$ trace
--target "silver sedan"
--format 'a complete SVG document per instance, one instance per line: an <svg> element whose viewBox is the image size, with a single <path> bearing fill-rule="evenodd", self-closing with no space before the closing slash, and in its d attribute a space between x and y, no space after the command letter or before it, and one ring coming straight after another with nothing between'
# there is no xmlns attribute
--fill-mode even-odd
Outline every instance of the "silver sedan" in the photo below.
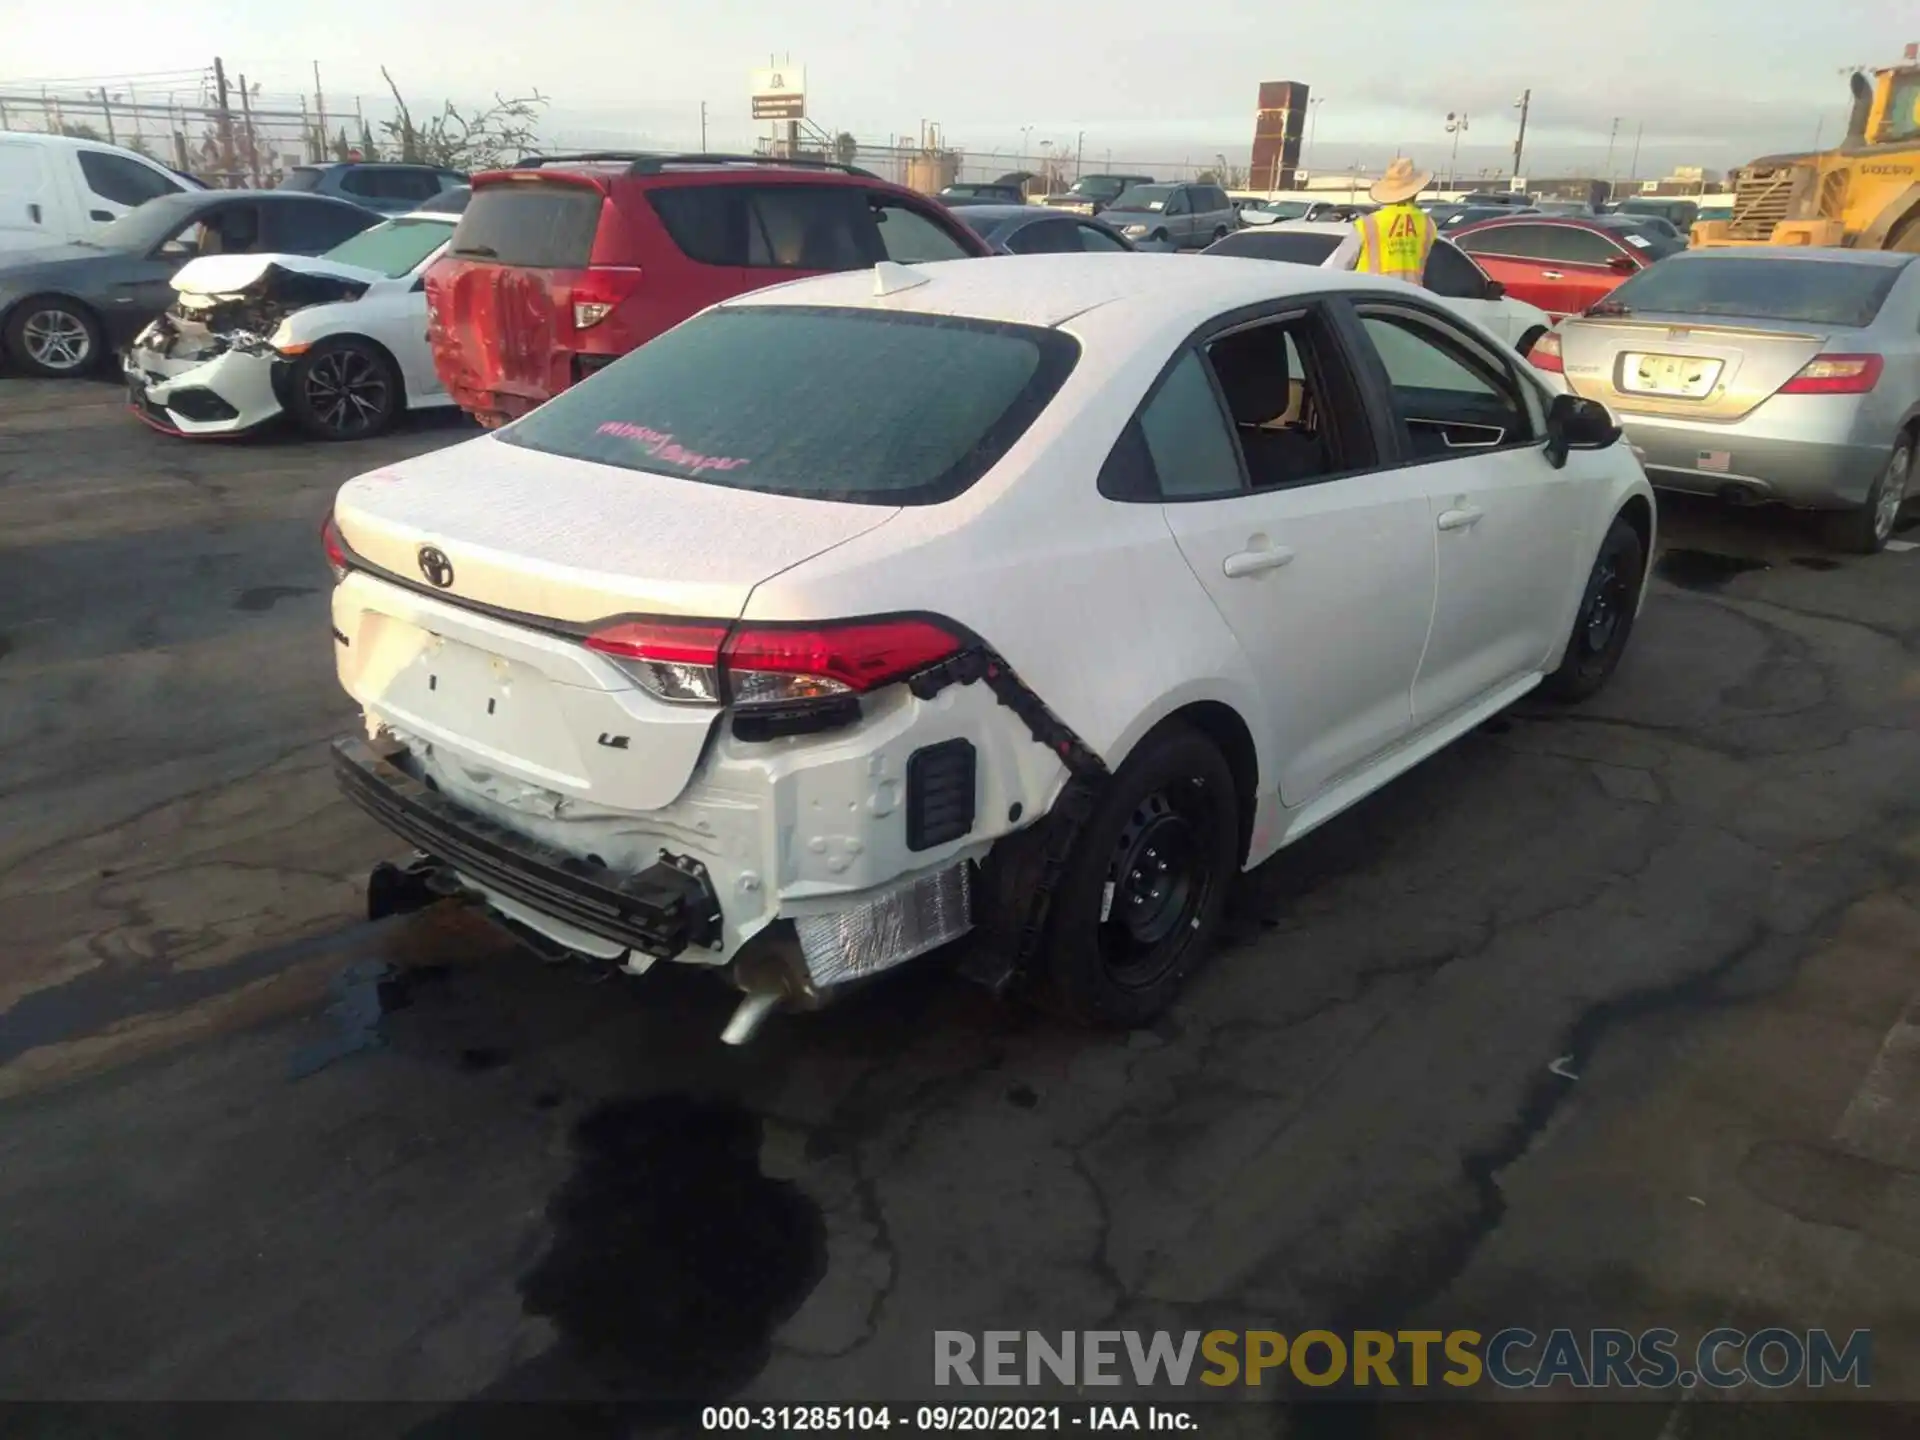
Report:
<svg viewBox="0 0 1920 1440"><path fill-rule="evenodd" d="M1536 347L1530 357L1539 369L1562 369L1567 387L1612 408L1657 486L1714 495L1738 502L1771 501L1834 512L1835 543L1868 554L1884 547L1915 488L1911 483L1915 444L1920 437L1920 255L1790 247L1732 247L1683 252L1639 273Z"/></svg>

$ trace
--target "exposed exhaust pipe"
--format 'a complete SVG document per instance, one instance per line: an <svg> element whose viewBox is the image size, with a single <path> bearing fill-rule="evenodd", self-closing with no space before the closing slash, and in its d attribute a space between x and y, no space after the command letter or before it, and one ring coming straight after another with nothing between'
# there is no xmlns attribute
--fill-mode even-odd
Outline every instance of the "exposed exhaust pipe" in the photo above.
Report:
<svg viewBox="0 0 1920 1440"><path fill-rule="evenodd" d="M1863 72L1855 71L1849 80L1853 101L1844 144L1851 146L1865 143L1867 125L1875 95L1872 85Z"/></svg>

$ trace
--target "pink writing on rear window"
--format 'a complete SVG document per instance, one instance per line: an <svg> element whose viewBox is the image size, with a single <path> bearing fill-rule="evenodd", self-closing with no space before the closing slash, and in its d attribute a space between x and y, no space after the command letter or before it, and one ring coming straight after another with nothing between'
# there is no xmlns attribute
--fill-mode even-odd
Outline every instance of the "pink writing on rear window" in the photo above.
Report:
<svg viewBox="0 0 1920 1440"><path fill-rule="evenodd" d="M745 458L701 454L687 449L676 442L671 434L628 422L608 421L598 426L597 433L628 439L640 444L649 455L668 463L688 469L697 474L703 471L730 471L751 463Z"/></svg>

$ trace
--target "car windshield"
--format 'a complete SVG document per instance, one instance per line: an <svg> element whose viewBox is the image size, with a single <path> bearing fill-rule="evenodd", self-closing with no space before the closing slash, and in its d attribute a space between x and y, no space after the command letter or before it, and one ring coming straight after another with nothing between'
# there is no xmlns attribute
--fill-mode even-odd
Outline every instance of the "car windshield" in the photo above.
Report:
<svg viewBox="0 0 1920 1440"><path fill-rule="evenodd" d="M1041 413L1078 358L1078 343L1059 330L983 321L849 309L824 310L750 305L711 310L653 340L498 433L504 443L612 466L773 494L883 505L933 504L959 493L988 470Z"/></svg>
<svg viewBox="0 0 1920 1440"><path fill-rule="evenodd" d="M456 220L451 217L444 219L402 218L379 224L348 239L325 253L323 258L380 272L390 278L398 278L408 274L452 236Z"/></svg>
<svg viewBox="0 0 1920 1440"><path fill-rule="evenodd" d="M1204 253L1263 259L1307 265L1320 265L1334 253L1345 237L1315 232L1297 232L1269 229L1236 232L1209 246Z"/></svg>
<svg viewBox="0 0 1920 1440"><path fill-rule="evenodd" d="M1106 199L1120 194L1126 187L1124 182L1114 179L1099 177L1086 177L1074 183L1067 193L1078 196L1097 199Z"/></svg>
<svg viewBox="0 0 1920 1440"><path fill-rule="evenodd" d="M1858 328L1871 323L1899 275L1897 266L1777 257L1732 257L1719 253L1695 259L1679 258L1649 268L1610 292L1607 308L1615 313L1653 313L1747 318Z"/></svg>
<svg viewBox="0 0 1920 1440"><path fill-rule="evenodd" d="M1137 185L1127 190L1111 203L1110 209L1125 211L1158 212L1162 210L1176 187L1169 185Z"/></svg>
<svg viewBox="0 0 1920 1440"><path fill-rule="evenodd" d="M138 206L102 229L95 242L104 249L137 252L147 252L188 223L208 202L206 192L157 197Z"/></svg>
<svg viewBox="0 0 1920 1440"><path fill-rule="evenodd" d="M1309 206L1308 202L1300 201L1269 201L1260 203L1254 207L1263 213L1272 215L1284 219L1300 219L1306 216Z"/></svg>

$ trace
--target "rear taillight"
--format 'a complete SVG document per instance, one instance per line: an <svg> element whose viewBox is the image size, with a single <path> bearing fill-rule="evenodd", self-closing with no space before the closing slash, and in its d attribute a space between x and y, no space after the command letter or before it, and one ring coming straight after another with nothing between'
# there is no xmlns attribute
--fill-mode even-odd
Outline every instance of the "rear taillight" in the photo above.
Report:
<svg viewBox="0 0 1920 1440"><path fill-rule="evenodd" d="M334 515L330 512L323 525L321 534L325 556L337 582L346 580L349 568L348 559Z"/></svg>
<svg viewBox="0 0 1920 1440"><path fill-rule="evenodd" d="M675 703L750 706L783 705L862 694L908 677L958 653L964 643L954 632L933 621L913 617L811 625L729 625L712 621L642 620L616 623L588 637L586 647L613 658L653 696Z"/></svg>
<svg viewBox="0 0 1920 1440"><path fill-rule="evenodd" d="M640 283L641 271L633 267L596 266L586 271L582 279L571 287L571 311L576 330L586 330L602 323Z"/></svg>
<svg viewBox="0 0 1920 1440"><path fill-rule="evenodd" d="M1561 339L1557 333L1549 331L1541 335L1528 352L1526 358L1535 368L1547 373L1564 374L1564 363Z"/></svg>
<svg viewBox="0 0 1920 1440"><path fill-rule="evenodd" d="M1884 368L1883 358L1877 354L1821 354L1809 361L1778 393L1783 394L1862 394L1873 390Z"/></svg>

